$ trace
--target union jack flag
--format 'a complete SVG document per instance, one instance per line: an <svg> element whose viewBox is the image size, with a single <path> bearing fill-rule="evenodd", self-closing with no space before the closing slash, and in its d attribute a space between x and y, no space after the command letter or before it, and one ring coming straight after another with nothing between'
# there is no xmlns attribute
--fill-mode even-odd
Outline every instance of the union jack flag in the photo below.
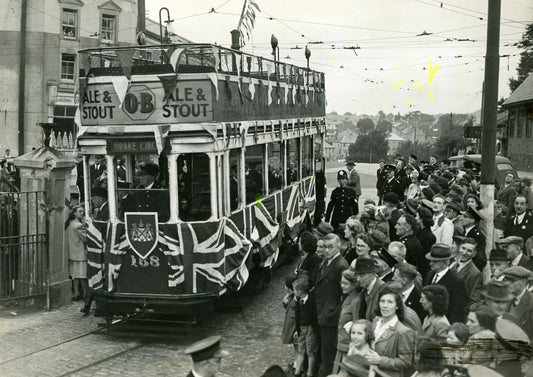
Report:
<svg viewBox="0 0 533 377"><path fill-rule="evenodd" d="M97 228L92 221L87 221L87 236L88 258L88 278L89 286L94 290L98 290L103 288L103 273L104 251L105 243L104 243L101 231L102 227Z"/></svg>
<svg viewBox="0 0 533 377"><path fill-rule="evenodd" d="M253 207L254 209L254 218L255 216L254 226L251 233L251 238L256 244L261 256L261 266L269 268L273 266L277 260L279 255L280 231L280 227L278 223L273 220L270 214L261 201L257 201Z"/></svg>

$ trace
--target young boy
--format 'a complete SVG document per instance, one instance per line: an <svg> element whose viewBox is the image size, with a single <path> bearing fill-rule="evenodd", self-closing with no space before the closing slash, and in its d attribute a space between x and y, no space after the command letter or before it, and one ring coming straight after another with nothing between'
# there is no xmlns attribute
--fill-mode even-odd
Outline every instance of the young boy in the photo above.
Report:
<svg viewBox="0 0 533 377"><path fill-rule="evenodd" d="M299 278L293 284L294 294L296 299L295 318L296 322L297 344L297 355L294 364L295 376L302 376L302 365L307 355L308 361L307 376L312 377L315 367L316 354L318 351L318 343L317 332L315 329L317 324L315 306L313 298L309 293L310 285L308 279L303 279Z"/></svg>

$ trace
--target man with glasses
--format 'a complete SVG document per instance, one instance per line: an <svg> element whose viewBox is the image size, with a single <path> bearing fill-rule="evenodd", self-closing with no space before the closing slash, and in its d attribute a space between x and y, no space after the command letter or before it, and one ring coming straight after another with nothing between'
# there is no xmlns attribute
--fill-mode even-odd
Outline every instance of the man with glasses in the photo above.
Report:
<svg viewBox="0 0 533 377"><path fill-rule="evenodd" d="M321 343L320 347L321 357L321 363L318 375L320 377L324 377L328 375L332 372L336 351L337 335L337 327L342 303L341 299L342 293L340 283L343 271L349 268L348 264L345 259L341 256L340 251L341 242L339 237L335 234L328 234L323 239L323 248L324 258L323 262L319 265L316 279L313 290L315 297L317 320L319 327Z"/></svg>
<svg viewBox="0 0 533 377"><path fill-rule="evenodd" d="M195 343L185 349L185 354L191 355L193 362L193 369L186 377L211 377L215 376L219 369L223 358L228 356L230 354L225 350L221 349L220 345L221 341L221 336L212 336Z"/></svg>
<svg viewBox="0 0 533 377"><path fill-rule="evenodd" d="M505 278L510 284L510 291L514 296L509 313L518 319L520 326L525 330L531 340L533 337L533 294L527 290L528 281L531 279L532 275L531 271L521 266L513 266L503 271Z"/></svg>

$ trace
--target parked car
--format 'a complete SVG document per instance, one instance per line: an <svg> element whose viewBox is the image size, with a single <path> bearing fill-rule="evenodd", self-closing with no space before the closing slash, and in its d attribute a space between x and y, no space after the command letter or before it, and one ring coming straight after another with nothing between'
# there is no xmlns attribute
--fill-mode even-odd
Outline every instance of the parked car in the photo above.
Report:
<svg viewBox="0 0 533 377"><path fill-rule="evenodd" d="M514 175L515 179L518 178L518 175L510 160L504 157L500 156L496 156L496 172L495 176L496 182L496 186L499 187L504 184L506 175L511 172ZM455 156L449 158L452 167L462 168L466 164L471 164L474 171L481 172L481 154L466 154L468 155Z"/></svg>

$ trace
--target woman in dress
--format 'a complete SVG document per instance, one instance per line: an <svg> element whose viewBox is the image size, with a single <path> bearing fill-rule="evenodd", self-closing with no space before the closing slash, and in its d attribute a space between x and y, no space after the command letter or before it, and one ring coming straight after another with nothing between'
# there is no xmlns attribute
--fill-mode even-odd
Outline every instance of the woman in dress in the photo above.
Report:
<svg viewBox="0 0 533 377"><path fill-rule="evenodd" d="M419 174L417 170L413 170L410 175L410 180L411 182L406 192L406 199L415 199L419 197L421 193L421 189L419 179Z"/></svg>
<svg viewBox="0 0 533 377"><path fill-rule="evenodd" d="M90 295L87 274L88 261L87 238L87 226L84 219L85 212L83 207L78 205L73 208L65 225L69 249L69 268L70 274L74 282L74 296L80 297L80 286L83 291L84 305L80 311L85 314L89 314L90 304Z"/></svg>
<svg viewBox="0 0 533 377"><path fill-rule="evenodd" d="M411 375L414 363L415 335L414 331L410 329L402 323L404 312L404 304L400 293L396 290L386 286L379 293L379 301L377 312L378 316L373 320L374 338L374 350L367 358L371 365L375 365L381 370L391 377L403 377Z"/></svg>
<svg viewBox="0 0 533 377"><path fill-rule="evenodd" d="M421 305L429 313L424 319L422 327L425 335L439 342L443 342L446 340L448 328L451 326L445 314L448 309L449 299L449 295L447 291L442 285L427 285L422 289L420 301Z"/></svg>
<svg viewBox="0 0 533 377"><path fill-rule="evenodd" d="M434 224L433 215L431 211L423 206L419 206L417 210L416 220L419 227L416 237L422 246L425 252L429 252L432 245L436 243L436 236L432 233L431 228Z"/></svg>
<svg viewBox="0 0 533 377"><path fill-rule="evenodd" d="M333 369L333 374L338 373L339 368L338 364L347 353L350 342L350 337L349 330L346 330L345 325L357 319L355 316L356 310L359 306L360 298L360 289L359 291L355 272L350 269L343 271L340 284L343 295L345 298L341 307L338 324L337 353L335 359L336 363Z"/></svg>
<svg viewBox="0 0 533 377"><path fill-rule="evenodd" d="M349 264L357 257L356 246L356 240L359 234L362 234L364 230L362 225L360 221L351 217L347 219L345 224L344 235L347 240L346 251L344 257Z"/></svg>

